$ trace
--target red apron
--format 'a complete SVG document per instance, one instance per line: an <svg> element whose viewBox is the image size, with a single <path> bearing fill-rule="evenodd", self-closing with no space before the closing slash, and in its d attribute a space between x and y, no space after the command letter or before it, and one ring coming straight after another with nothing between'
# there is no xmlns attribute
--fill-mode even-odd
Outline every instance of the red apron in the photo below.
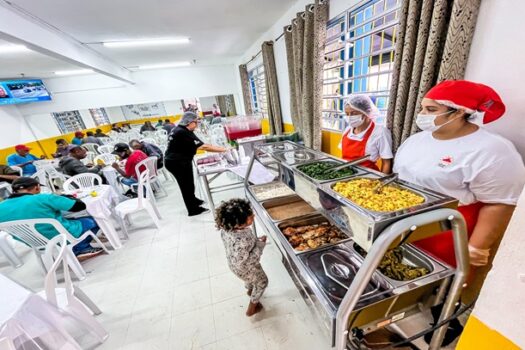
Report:
<svg viewBox="0 0 525 350"><path fill-rule="evenodd" d="M348 161L351 161L365 155L365 151L367 143L373 131L375 126L374 122L371 122L371 125L365 134L362 140L353 140L348 138L347 136L350 129L342 135L342 158ZM379 171L379 169L376 164L376 163L370 160L366 160L358 165L366 167Z"/></svg>
<svg viewBox="0 0 525 350"><path fill-rule="evenodd" d="M425 251L455 268L456 266L455 253L453 244L452 231L450 230L429 238L427 238L413 243L415 245ZM480 210L484 204L479 202L468 205L458 207L458 211L463 215L466 223L468 238L470 238L476 224Z"/></svg>

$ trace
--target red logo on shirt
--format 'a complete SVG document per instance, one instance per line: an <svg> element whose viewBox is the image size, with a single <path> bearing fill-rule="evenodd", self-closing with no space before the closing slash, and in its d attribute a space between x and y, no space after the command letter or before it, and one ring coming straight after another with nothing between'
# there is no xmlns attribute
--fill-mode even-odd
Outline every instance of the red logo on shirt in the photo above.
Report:
<svg viewBox="0 0 525 350"><path fill-rule="evenodd" d="M448 156L441 158L440 163L438 165L441 167L445 167L450 166L453 162L453 158L451 156Z"/></svg>

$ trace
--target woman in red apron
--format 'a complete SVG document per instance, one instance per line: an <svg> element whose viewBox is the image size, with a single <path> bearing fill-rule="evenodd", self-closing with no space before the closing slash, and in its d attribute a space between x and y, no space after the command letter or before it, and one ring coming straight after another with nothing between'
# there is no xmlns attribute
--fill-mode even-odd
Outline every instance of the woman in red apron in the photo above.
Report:
<svg viewBox="0 0 525 350"><path fill-rule="evenodd" d="M460 203L459 210L465 218L468 232L470 263L473 268L470 278L470 287L475 287L474 295L478 293L496 250L510 219L525 182L525 169L521 157L511 142L480 127L477 123L489 123L501 117L505 111L505 106L496 92L488 86L467 81L444 81L431 89L422 101L422 112L417 115L416 123L422 131L408 138L400 147L395 157L394 172L399 173L399 178L425 187L458 199ZM415 243L417 246L452 266L456 266L452 236L450 231Z"/></svg>
<svg viewBox="0 0 525 350"><path fill-rule="evenodd" d="M343 133L340 145L342 152L342 158L349 161L359 158L365 155L369 155L370 159L360 164L361 165L387 174L391 172L393 154L391 146L391 135L388 129L378 125L373 122L373 118L379 114L377 108L372 101L367 95L350 95L345 103L345 111L348 127ZM381 158L381 169L375 164Z"/></svg>

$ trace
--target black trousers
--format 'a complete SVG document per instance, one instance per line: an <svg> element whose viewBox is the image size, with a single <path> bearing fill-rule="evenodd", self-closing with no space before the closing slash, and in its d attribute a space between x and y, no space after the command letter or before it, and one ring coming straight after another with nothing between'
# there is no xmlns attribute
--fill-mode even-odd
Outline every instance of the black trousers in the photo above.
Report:
<svg viewBox="0 0 525 350"><path fill-rule="evenodd" d="M176 180L179 186L184 202L189 214L194 213L200 205L199 200L195 196L195 189L193 173L192 162L190 161L184 161L170 160L165 160L165 165L166 169L172 173Z"/></svg>

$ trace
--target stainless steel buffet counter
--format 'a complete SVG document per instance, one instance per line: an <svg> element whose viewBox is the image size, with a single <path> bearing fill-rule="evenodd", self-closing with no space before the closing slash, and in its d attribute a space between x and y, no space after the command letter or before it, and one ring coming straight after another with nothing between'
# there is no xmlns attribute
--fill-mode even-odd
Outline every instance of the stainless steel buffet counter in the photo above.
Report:
<svg viewBox="0 0 525 350"><path fill-rule="evenodd" d="M350 346L356 337L356 329L362 335L394 323L443 301L446 297L442 320L452 313L453 305L458 299L468 266L465 239L461 239L464 222L460 214L453 209L458 204L455 200L432 191L398 180L393 186L416 193L424 198L423 203L392 212L374 212L358 205L333 189L335 183L360 178L375 179L381 177L380 173L356 166L341 179L317 180L301 171L302 165L328 161L332 166L343 162L323 153L312 150L290 142L257 145L248 167L248 174L254 161L260 158L266 159L271 158L280 167L278 180L268 184L254 186L245 181L247 195L258 217L282 254L284 264L304 299L326 327L332 338L332 345L341 350ZM456 250L459 269L454 269L440 262L408 243L452 227L457 242ZM399 246L396 251L399 261L392 263L407 269L409 278L394 278L388 269L381 268L381 261L387 250ZM437 348L444 334L442 328L435 334L431 348ZM263 186L272 191L270 196L264 196ZM279 215L277 218L271 208L278 208Z"/></svg>

